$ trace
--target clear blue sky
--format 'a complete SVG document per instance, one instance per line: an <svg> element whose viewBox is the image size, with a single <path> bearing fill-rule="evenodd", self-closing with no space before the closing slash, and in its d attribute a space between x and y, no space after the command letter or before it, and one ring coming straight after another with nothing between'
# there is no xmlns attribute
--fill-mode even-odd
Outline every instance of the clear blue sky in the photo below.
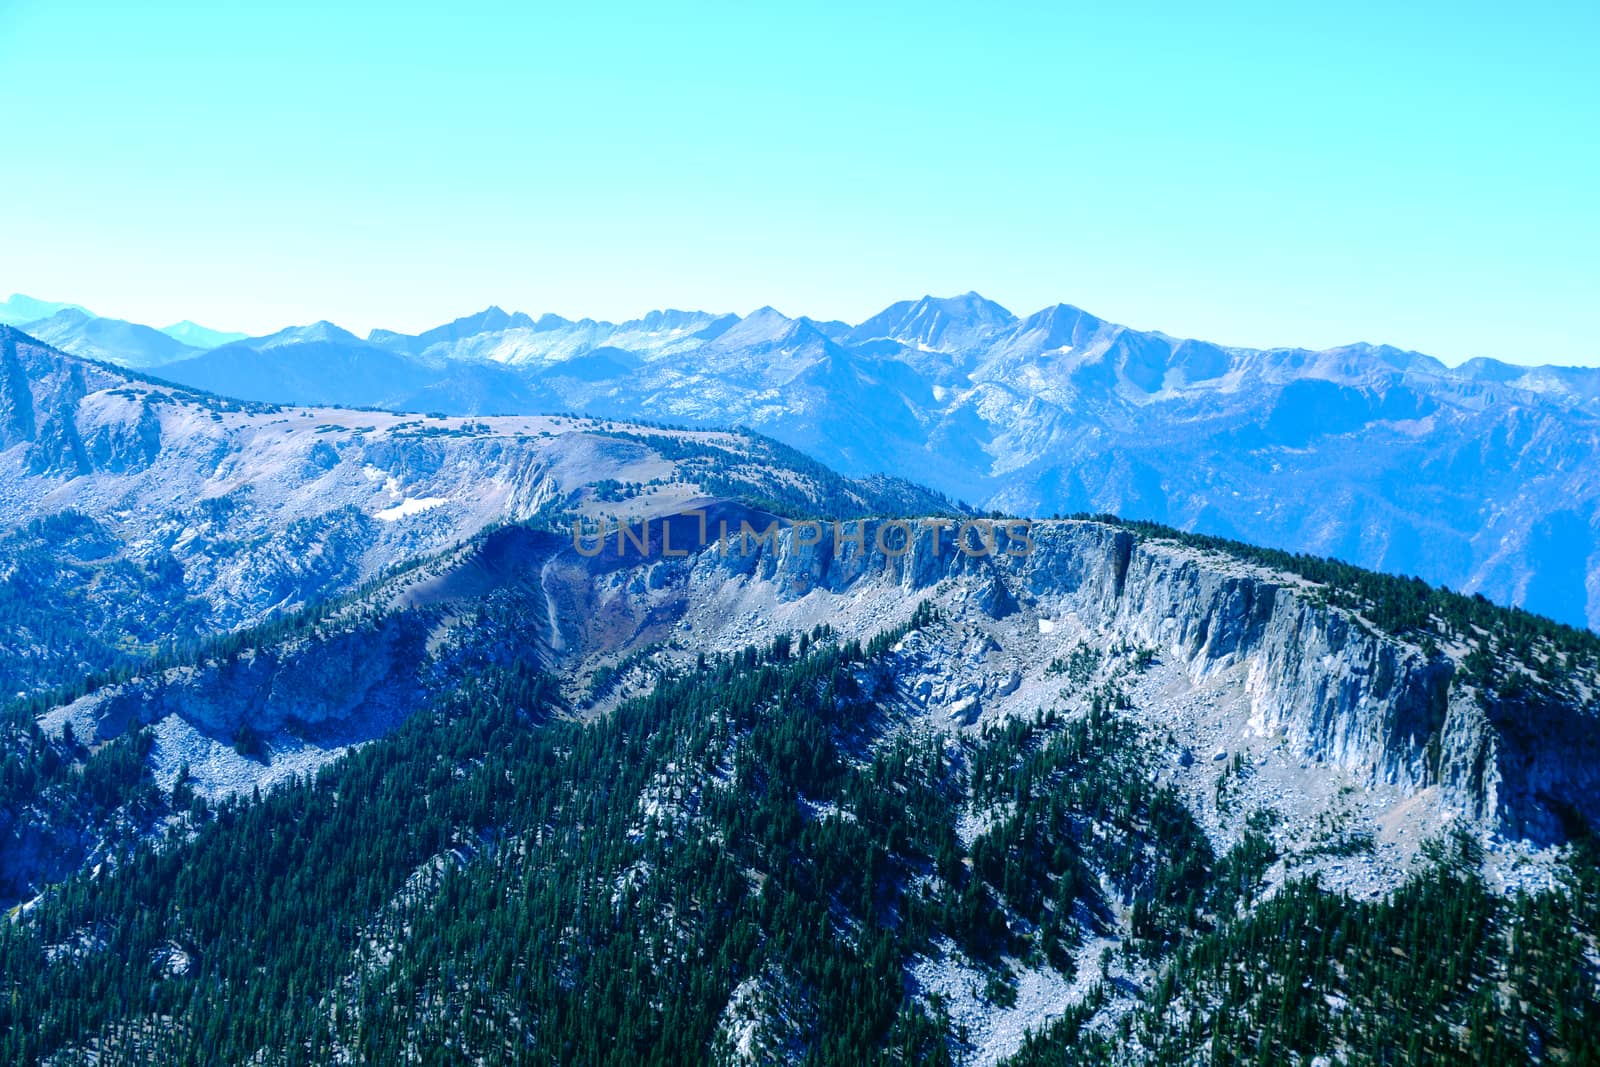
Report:
<svg viewBox="0 0 1600 1067"><path fill-rule="evenodd" d="M326 317L353 328L417 329L488 305L616 319L664 305L744 312L768 302L791 314L858 319L895 299L976 289L1021 313L1062 300L1138 327L1247 345L1387 341L1456 361L1482 354L1524 362L1600 363L1591 317L1600 300L1600 4L1410 4L1110 5L399 4L93 4L0 0L0 295L16 290L158 325L181 318L255 332Z"/></svg>

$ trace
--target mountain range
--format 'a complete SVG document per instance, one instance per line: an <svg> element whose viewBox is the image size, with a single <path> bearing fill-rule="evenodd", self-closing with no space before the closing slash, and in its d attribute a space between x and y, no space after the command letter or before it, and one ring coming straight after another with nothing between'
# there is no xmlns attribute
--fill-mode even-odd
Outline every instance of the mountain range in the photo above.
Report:
<svg viewBox="0 0 1600 1067"><path fill-rule="evenodd" d="M1522 366L1478 359L1453 369L1425 355L1367 343L1320 351L1229 347L1126 328L1065 304L1020 317L974 293L899 302L859 324L791 318L768 306L743 317L669 309L620 324L487 310L415 335L376 330L362 339L326 321L197 351L167 333L62 310L27 329L66 351L153 371L168 380L244 400L365 407L459 415L571 412L708 427L749 426L854 477L879 472L909 476L975 506L1033 516L1108 512L1420 577L1581 625L1600 626L1600 369Z"/></svg>
<svg viewBox="0 0 1600 1067"><path fill-rule="evenodd" d="M1532 614L1346 565L1113 517L1028 522L1017 553L984 545L1008 527L903 479L843 477L781 442L755 434L571 415L443 415L242 401L72 354L0 325L0 693L0 839L0 1058L12 1063L426 1062L443 1048L474 1062L1181 1064L1269 1060L1383 1063L1413 1044L1439 1062L1579 1062L1600 1040L1593 934L1600 920L1600 636ZM637 338L673 334L710 374L827 385L829 366L877 342L766 310L740 320L633 326L632 348L597 345L553 358L568 382L675 362ZM375 345L322 324L256 342L261 367L315 351L345 380L339 353L374 351L416 367L440 341ZM936 367L957 323L916 305L895 313Z"/></svg>

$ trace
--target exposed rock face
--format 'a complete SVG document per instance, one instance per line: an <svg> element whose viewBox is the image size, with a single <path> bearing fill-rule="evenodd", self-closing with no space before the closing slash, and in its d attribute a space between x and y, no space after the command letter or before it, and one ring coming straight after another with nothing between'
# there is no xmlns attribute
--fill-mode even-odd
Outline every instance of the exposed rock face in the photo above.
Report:
<svg viewBox="0 0 1600 1067"><path fill-rule="evenodd" d="M610 538L590 557L558 534L507 528L429 574L377 593L397 610L382 621L97 693L63 712L82 731L178 715L212 736L227 736L246 722L264 733L286 731L302 738L371 737L423 703L429 674L456 648L485 648L469 609L495 596L526 604L521 629L494 637L491 656L533 658L579 683L597 667L651 646L669 659L721 652L825 622L847 634L869 637L926 597L961 623L953 644L913 648L888 686L956 730L1043 705L1054 698L1059 657L1076 641L1099 650L1145 648L1167 665L1171 696L1148 700L1139 712L1156 730L1181 733L1180 751L1270 754L1399 798L1429 792L1440 810L1538 843L1559 840L1577 824L1600 825L1600 724L1592 707L1486 700L1462 680L1453 658L1380 633L1324 600L1319 586L1222 555L1141 537L1110 525L1070 521L1034 524L1027 536L1031 549L971 555L956 544L973 531L921 524L903 556L877 550L878 523L867 523L862 541L788 525L769 540L737 538L743 524L760 531L776 520L734 505L707 506L708 540L699 548L700 513L654 522L643 546Z"/></svg>
<svg viewBox="0 0 1600 1067"><path fill-rule="evenodd" d="M334 743L348 743L351 725L359 724L363 736L372 736L419 706L424 695L418 671L426 661L427 622L416 613L396 613L374 625L341 630L319 638L295 640L244 651L111 688L78 703L93 715L95 735L114 735L130 725L148 725L176 715L207 735L229 742L247 724L261 735L289 731L310 739L326 732Z"/></svg>
<svg viewBox="0 0 1600 1067"><path fill-rule="evenodd" d="M1540 841L1556 841L1586 828L1592 831L1600 822L1600 720L1592 701L1586 708L1519 700L1490 699L1484 708L1473 701L1463 714L1463 728L1454 740L1464 748L1463 758L1445 764L1445 771L1460 776L1468 795L1486 797L1486 809L1496 814L1507 833Z"/></svg>
<svg viewBox="0 0 1600 1067"><path fill-rule="evenodd" d="M1347 613L1321 604L1311 584L1212 553L1136 538L1130 532L1090 522L1034 523L1031 554L968 558L947 542L937 555L929 534L901 561L870 553L833 561L830 546L794 547L792 536L763 568L780 591L812 584L845 595L860 581L889 581L914 594L950 577L974 585L979 606L993 615L991 583L1000 578L1037 616L1074 616L1107 638L1151 645L1176 658L1195 680L1242 666L1252 729L1262 736L1281 734L1302 755L1411 792L1437 783L1447 804L1470 818L1488 820L1511 835L1549 842L1563 837L1573 819L1600 826L1600 714L1571 702L1533 704L1487 697L1459 680L1452 658L1376 632Z"/></svg>
<svg viewBox="0 0 1600 1067"><path fill-rule="evenodd" d="M1152 647L1181 664L1194 682L1236 672L1248 703L1248 729L1254 736L1283 738L1299 756L1408 793L1437 785L1447 808L1518 837L1557 841L1573 819L1600 826L1600 715L1573 702L1531 704L1487 698L1460 679L1453 658L1378 632L1345 611L1326 606L1313 584L1214 553L1136 537L1126 530L1089 522L1034 523L1031 553L970 556L956 548L954 530L943 530L936 551L933 530L923 529L903 558L874 551L876 526L869 523L865 551L848 538L837 548L829 536L815 545L789 528L775 547L750 540L748 551L723 554L713 547L690 561L657 560L652 567L677 572L667 583L657 573L647 585L677 590L714 589L727 601L736 587L774 616L807 599L833 603L837 618L862 609L856 629L866 632L874 611L853 606L889 589L905 601L955 587L978 614L998 620L1024 604L1030 618L1073 618L1101 644L1119 642ZM623 587L609 601L587 590L588 619L609 616L627 602L638 626L667 599ZM1004 679L989 688L1016 690L1017 683Z"/></svg>

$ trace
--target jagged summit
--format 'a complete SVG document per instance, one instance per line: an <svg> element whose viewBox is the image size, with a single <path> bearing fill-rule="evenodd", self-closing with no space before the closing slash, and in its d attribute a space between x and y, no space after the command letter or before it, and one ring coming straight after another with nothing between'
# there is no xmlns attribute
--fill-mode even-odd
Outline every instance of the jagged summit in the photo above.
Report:
<svg viewBox="0 0 1600 1067"><path fill-rule="evenodd" d="M1013 325L1017 318L1002 306L986 299L974 292L948 298L923 297L916 301L900 301L854 327L847 338L856 342L890 339L921 350L957 351L969 348Z"/></svg>
<svg viewBox="0 0 1600 1067"><path fill-rule="evenodd" d="M510 315L498 306L492 305L481 312L456 319L451 322L415 335L406 335L387 330L375 329L367 337L370 342L417 353L423 352L435 344L458 341L484 334L512 329L533 327L535 321L522 311Z"/></svg>

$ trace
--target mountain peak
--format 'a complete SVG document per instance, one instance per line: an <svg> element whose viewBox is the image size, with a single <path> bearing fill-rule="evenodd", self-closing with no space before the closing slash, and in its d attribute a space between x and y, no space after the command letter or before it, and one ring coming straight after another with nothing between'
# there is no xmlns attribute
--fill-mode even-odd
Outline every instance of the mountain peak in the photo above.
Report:
<svg viewBox="0 0 1600 1067"><path fill-rule="evenodd" d="M515 327L531 327L534 321L524 313L509 314L497 305L490 305L481 311L461 317L413 335L386 329L372 329L366 339L371 343L402 350L417 354L437 343L456 341L487 333L498 332Z"/></svg>
<svg viewBox="0 0 1600 1067"><path fill-rule="evenodd" d="M46 301L18 293L13 293L6 301L0 301L0 324L20 325L47 319L64 310L74 310L91 316L87 309L75 304Z"/></svg>
<svg viewBox="0 0 1600 1067"><path fill-rule="evenodd" d="M949 297L936 297L930 294L922 297L917 305L936 308L952 315L959 314L968 317L990 318L1000 320L1010 320L1016 318L1011 312L1001 305L984 297L973 289L964 293Z"/></svg>
<svg viewBox="0 0 1600 1067"><path fill-rule="evenodd" d="M117 319L97 317L77 307L66 307L43 319L25 325L26 332L34 338L59 350L80 357L137 368L150 368L181 359L194 353L196 349L162 332L146 326Z"/></svg>
<svg viewBox="0 0 1600 1067"><path fill-rule="evenodd" d="M1092 329L1105 325L1105 321L1074 305L1063 303L1057 303L1033 313L1018 324L1018 329L1023 331L1042 328L1049 329L1066 328L1070 330L1082 324Z"/></svg>
<svg viewBox="0 0 1600 1067"><path fill-rule="evenodd" d="M711 342L717 349L747 348L753 351L770 350L775 347L790 347L814 340L826 344L826 338L806 321L788 317L771 306L762 306L731 325Z"/></svg>
<svg viewBox="0 0 1600 1067"><path fill-rule="evenodd" d="M40 326L45 324L58 325L77 325L87 322L95 317L83 309L76 306L67 306L47 316L42 317L29 325Z"/></svg>
<svg viewBox="0 0 1600 1067"><path fill-rule="evenodd" d="M852 343L886 339L926 351L953 351L966 349L1014 325L1017 319L1010 311L972 291L955 296L942 298L926 295L916 301L899 301L855 327L848 336Z"/></svg>
<svg viewBox="0 0 1600 1067"><path fill-rule="evenodd" d="M729 327L718 341L725 346L775 341L794 328L794 320L767 303Z"/></svg>
<svg viewBox="0 0 1600 1067"><path fill-rule="evenodd" d="M240 332L222 331L199 325L191 320L186 319L166 327L159 331L184 344L198 348L207 349L246 339L248 335Z"/></svg>
<svg viewBox="0 0 1600 1067"><path fill-rule="evenodd" d="M316 343L361 344L361 340L353 334L327 320L319 320L309 325L289 327L264 337L248 339L245 343L254 348L262 350L293 344Z"/></svg>

